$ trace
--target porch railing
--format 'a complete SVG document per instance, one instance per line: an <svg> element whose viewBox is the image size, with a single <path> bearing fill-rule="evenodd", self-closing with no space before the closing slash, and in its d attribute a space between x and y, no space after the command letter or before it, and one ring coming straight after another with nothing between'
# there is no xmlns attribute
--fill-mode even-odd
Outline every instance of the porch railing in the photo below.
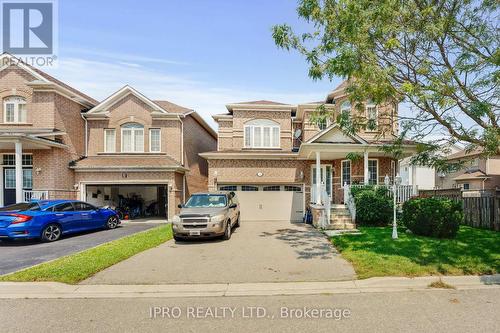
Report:
<svg viewBox="0 0 500 333"><path fill-rule="evenodd" d="M351 186L350 186L346 184L348 183L344 184L344 203L347 207L351 215L351 219L355 224L356 216L356 207L355 203L354 198L351 192Z"/></svg>
<svg viewBox="0 0 500 333"><path fill-rule="evenodd" d="M396 201L399 205L409 200L411 197L418 196L418 186L414 185L399 185L396 189ZM392 189L392 185L387 186L385 185L371 185L357 184L348 185L350 191L351 188L361 188L366 186L370 187L379 188L388 188L387 195L392 197L393 193ZM345 195L345 189L344 192Z"/></svg>
<svg viewBox="0 0 500 333"><path fill-rule="evenodd" d="M331 209L331 199L326 190L326 185L322 183L321 190L321 200L324 206L325 210L325 217L322 222L323 222L322 228L326 228L330 223Z"/></svg>
<svg viewBox="0 0 500 333"><path fill-rule="evenodd" d="M49 194L47 190L23 190L23 197L25 202L29 202L33 200L47 200L49 196L48 194Z"/></svg>

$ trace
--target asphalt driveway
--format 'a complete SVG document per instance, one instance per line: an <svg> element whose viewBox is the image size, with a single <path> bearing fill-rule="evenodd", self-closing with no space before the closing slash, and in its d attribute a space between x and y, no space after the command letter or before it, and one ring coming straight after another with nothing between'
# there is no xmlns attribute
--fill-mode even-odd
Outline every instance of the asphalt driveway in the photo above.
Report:
<svg viewBox="0 0 500 333"><path fill-rule="evenodd" d="M323 281L352 280L355 276L352 266L339 255L324 235L310 226L282 221L268 222L242 222L241 228L235 229L230 241L214 240L191 242L176 242L172 240L152 249L146 251L102 271L82 282L86 284L169 284L202 283L238 283L304 281Z"/></svg>
<svg viewBox="0 0 500 333"><path fill-rule="evenodd" d="M113 230L101 230L64 236L62 239L53 243L43 243L37 240L7 241L0 241L0 275L12 272L73 253L81 251L113 240L157 226L157 224L125 224Z"/></svg>

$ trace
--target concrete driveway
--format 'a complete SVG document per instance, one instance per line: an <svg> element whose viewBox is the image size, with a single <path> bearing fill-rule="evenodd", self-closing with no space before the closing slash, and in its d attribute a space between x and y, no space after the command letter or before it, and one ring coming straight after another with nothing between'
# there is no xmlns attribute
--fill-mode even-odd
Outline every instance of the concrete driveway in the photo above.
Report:
<svg viewBox="0 0 500 333"><path fill-rule="evenodd" d="M43 243L37 240L0 241L0 275L5 274L61 257L69 254L81 251L126 236L157 226L157 224L123 224L115 230L101 230L64 236L60 240L53 243Z"/></svg>
<svg viewBox="0 0 500 333"><path fill-rule="evenodd" d="M180 242L170 241L150 250L146 251L96 274L95 276L82 282L86 284L169 284L192 283L240 283L263 282L352 280L355 275L352 266L339 255L322 233L311 227L303 224L294 224L287 221L268 221L264 222L242 222L241 227L235 230L230 241L213 240L190 242Z"/></svg>

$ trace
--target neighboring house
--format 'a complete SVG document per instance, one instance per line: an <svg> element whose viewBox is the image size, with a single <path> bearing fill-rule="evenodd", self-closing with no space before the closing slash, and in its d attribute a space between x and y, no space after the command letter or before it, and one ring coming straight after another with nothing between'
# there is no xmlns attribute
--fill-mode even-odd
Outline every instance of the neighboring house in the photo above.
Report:
<svg viewBox="0 0 500 333"><path fill-rule="evenodd" d="M486 190L500 188L500 155L493 156L488 158L481 155L481 150L475 150L468 153L465 149L460 151L447 157L449 163L459 163L461 166L460 170L448 173L436 173L436 188L440 189L459 188L466 190Z"/></svg>
<svg viewBox="0 0 500 333"><path fill-rule="evenodd" d="M179 205L190 193L207 190L208 164L198 153L216 149L216 132L194 111L166 101L153 101L127 85L100 103L38 70L19 63L0 69L0 79L3 121L0 125L0 152L3 156L0 206L27 199L30 194L52 198L77 198L101 205L118 205L121 198L139 198L147 206L157 201L158 207L154 210L161 216L173 217Z"/></svg>
<svg viewBox="0 0 500 333"><path fill-rule="evenodd" d="M240 201L242 218L262 220L301 220L305 209L311 203L319 202L320 187L315 184L323 184L331 203L343 203L343 184L383 184L385 175L394 178L397 168L397 161L379 150L383 145L394 141L397 130L395 118L398 110L395 104L374 105L368 102L360 108L354 107L348 100L345 91L345 82L327 96L325 102L291 105L268 101L259 101L230 104L226 106L229 113L212 116L219 123L218 150L200 154L209 162L209 187L211 191L220 190L237 191ZM310 121L310 116L321 104L335 116L340 112L346 112L353 117L366 117L376 123L376 128L372 131L361 131L355 135L345 135L337 124L324 123L319 127ZM409 142L402 147L407 155L415 151L414 145ZM350 153L357 153L361 158L349 160Z"/></svg>
<svg viewBox="0 0 500 333"><path fill-rule="evenodd" d="M409 185L416 186L422 190L428 190L436 188L436 173L435 168L426 166L416 165L411 164L411 157L407 157L399 161L399 173L402 179L402 185ZM446 150L445 156L456 153L462 149L458 146L454 145L450 145Z"/></svg>

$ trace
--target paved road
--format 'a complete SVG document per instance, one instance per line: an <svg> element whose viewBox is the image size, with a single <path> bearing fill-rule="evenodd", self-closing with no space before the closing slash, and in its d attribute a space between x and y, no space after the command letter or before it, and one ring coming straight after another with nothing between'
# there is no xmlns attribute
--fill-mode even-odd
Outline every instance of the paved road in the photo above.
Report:
<svg viewBox="0 0 500 333"><path fill-rule="evenodd" d="M241 227L234 230L232 237L229 241L215 240L192 242L176 242L172 240L152 249L148 250L98 273L82 283L87 284L147 284L224 283L273 282L296 281L326 281L353 280L355 273L351 265L338 254L324 235L310 226L302 224L294 224L287 221L268 221L266 222L242 222Z"/></svg>
<svg viewBox="0 0 500 333"><path fill-rule="evenodd" d="M384 293L354 294L248 297L183 298L83 299L36 299L0 300L0 321L3 332L125 332L297 332L483 332L500 332L498 313L500 306L500 289L490 290L442 290ZM323 319L304 318L290 318L293 308L296 317L304 307L321 310ZM150 316L156 309L161 310L164 315ZM180 319L171 318L176 312L180 310ZM250 307L262 307L252 313ZM334 313L333 318L327 320L328 313ZM265 316L259 319L258 314Z"/></svg>
<svg viewBox="0 0 500 333"><path fill-rule="evenodd" d="M98 245L110 241L157 226L154 224L125 224L114 230L102 230L66 236L57 242L51 243L42 243L36 240L8 242L0 241L0 275L12 272L37 264L76 252L78 252Z"/></svg>

